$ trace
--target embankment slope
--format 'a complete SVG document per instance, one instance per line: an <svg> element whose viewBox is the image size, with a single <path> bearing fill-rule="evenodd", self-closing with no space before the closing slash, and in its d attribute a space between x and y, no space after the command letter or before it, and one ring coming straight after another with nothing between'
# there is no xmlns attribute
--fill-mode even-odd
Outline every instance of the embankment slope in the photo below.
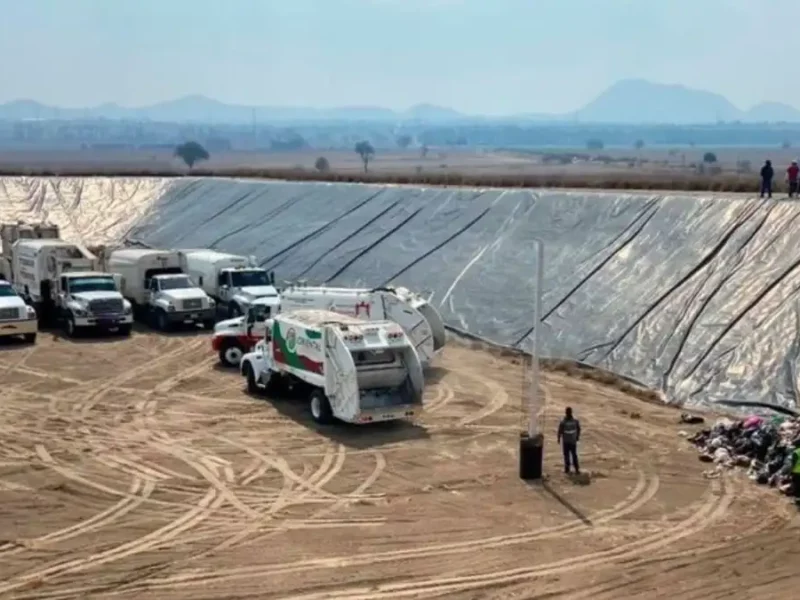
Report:
<svg viewBox="0 0 800 600"><path fill-rule="evenodd" d="M0 216L28 218L45 214L88 243L129 237L162 247L209 247L256 256L264 267L275 270L278 279L353 285L401 284L428 293L449 324L500 343L528 347L535 283L534 237L545 242L542 349L547 356L574 358L627 375L664 391L672 401L699 405L727 399L763 401L795 406L800 319L795 293L800 285L800 252L795 241L800 205L784 201L762 201L739 198L519 190L435 188L199 179L58 180L17 178L1 180Z"/></svg>

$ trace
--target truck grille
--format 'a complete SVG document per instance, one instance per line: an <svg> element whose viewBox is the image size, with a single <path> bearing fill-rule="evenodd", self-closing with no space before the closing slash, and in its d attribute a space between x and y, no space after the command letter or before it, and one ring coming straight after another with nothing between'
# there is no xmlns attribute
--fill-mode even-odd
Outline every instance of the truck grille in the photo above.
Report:
<svg viewBox="0 0 800 600"><path fill-rule="evenodd" d="M119 314L123 312L123 301L120 299L102 299L100 300L92 300L89 304L89 309L92 314L97 315L102 315Z"/></svg>
<svg viewBox="0 0 800 600"><path fill-rule="evenodd" d="M2 308L0 311L0 320L14 320L22 318L17 308Z"/></svg>
<svg viewBox="0 0 800 600"><path fill-rule="evenodd" d="M184 310L197 310L202 308L202 299L188 299L184 300L182 305Z"/></svg>

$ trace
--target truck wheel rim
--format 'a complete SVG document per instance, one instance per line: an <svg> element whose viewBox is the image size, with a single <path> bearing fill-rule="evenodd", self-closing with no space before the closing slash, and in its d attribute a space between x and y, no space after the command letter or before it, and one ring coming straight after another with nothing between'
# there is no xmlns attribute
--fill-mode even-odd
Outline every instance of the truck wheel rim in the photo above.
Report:
<svg viewBox="0 0 800 600"><path fill-rule="evenodd" d="M320 400L318 396L314 396L311 400L311 409L313 417L317 420L321 415L321 404Z"/></svg>
<svg viewBox="0 0 800 600"><path fill-rule="evenodd" d="M225 354L225 358L228 363L232 365L239 365L243 354L240 348L235 346L233 346L226 349Z"/></svg>

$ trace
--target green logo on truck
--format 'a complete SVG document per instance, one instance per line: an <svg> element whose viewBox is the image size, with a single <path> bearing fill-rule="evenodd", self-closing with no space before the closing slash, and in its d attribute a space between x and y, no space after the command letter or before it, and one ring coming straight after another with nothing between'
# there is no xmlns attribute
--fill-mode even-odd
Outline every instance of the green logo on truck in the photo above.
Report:
<svg viewBox="0 0 800 600"><path fill-rule="evenodd" d="M276 361L291 367L323 375L324 366L321 360L322 350L321 335L319 331L308 329L299 330L290 326L285 335L281 329L280 322L276 321L273 325L273 355Z"/></svg>

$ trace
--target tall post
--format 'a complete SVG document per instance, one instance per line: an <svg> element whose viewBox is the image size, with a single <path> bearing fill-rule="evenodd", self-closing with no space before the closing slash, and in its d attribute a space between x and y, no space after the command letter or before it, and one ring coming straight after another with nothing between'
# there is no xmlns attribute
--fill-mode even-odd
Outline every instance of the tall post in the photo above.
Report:
<svg viewBox="0 0 800 600"><path fill-rule="evenodd" d="M544 437L538 426L538 415L540 408L539 381L540 377L539 350L539 330L541 325L542 311L544 248L544 244L541 239L533 238L536 252L536 266L533 314L534 323L532 332L531 387L529 402L529 420L527 430L520 433L519 453L519 474L521 479L530 481L543 479L543 451Z"/></svg>
<svg viewBox="0 0 800 600"><path fill-rule="evenodd" d="M539 385L540 370L539 365L539 332L542 313L543 275L544 245L541 239L535 238L534 243L536 250L536 269L534 297L534 308L533 315L534 325L532 336L531 385L530 408L528 432L530 438L534 438L538 433L538 413L540 408Z"/></svg>

